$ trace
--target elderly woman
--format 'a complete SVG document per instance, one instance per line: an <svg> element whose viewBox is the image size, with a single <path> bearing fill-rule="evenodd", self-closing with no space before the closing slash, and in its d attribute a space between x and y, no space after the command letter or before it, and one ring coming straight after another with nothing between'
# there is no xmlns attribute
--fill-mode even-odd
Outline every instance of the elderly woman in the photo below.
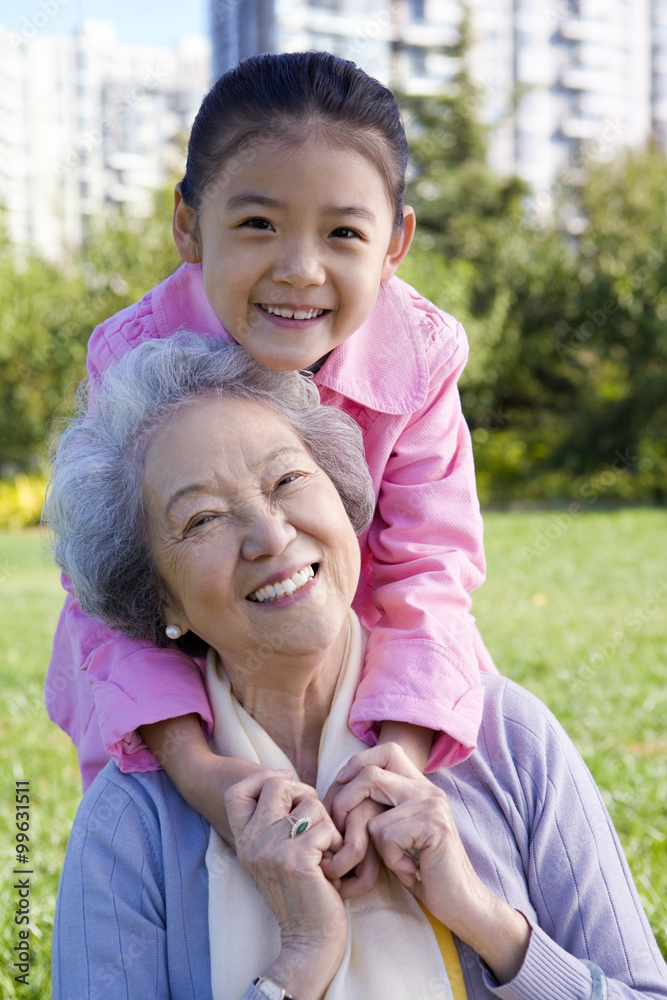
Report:
<svg viewBox="0 0 667 1000"><path fill-rule="evenodd" d="M59 448L47 505L57 561L73 580L83 608L116 628L164 643L165 626L179 631L192 650L207 647L207 684L215 715L215 748L262 766L228 790L226 801L235 852L182 799L164 772L122 774L111 762L88 790L74 824L61 881L54 935L54 997L192 998L328 1000L503 997L518 1000L605 997L667 997L667 969L645 919L615 833L591 777L557 722L535 698L505 679L486 675L484 716L478 748L466 762L424 778L394 744L365 750L346 725L362 662L365 636L350 608L359 572L358 534L369 522L373 500L358 431L340 411L321 407L315 390L299 373L266 371L239 348L186 335L145 344L129 354L96 386L91 413L68 430ZM384 863L373 891L344 903L335 866L346 815L367 798L385 808L369 823L369 834ZM321 801L337 779L332 819Z"/></svg>

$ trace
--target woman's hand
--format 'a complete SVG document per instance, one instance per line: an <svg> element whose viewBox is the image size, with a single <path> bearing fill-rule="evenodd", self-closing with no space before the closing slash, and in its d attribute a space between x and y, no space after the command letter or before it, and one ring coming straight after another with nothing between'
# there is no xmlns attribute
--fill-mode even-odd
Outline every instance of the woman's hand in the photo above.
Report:
<svg viewBox="0 0 667 1000"><path fill-rule="evenodd" d="M344 822L345 816L367 798L389 808L369 822L370 836L383 862L435 917L475 950L489 966L500 983L506 983L516 976L523 962L530 938L530 927L523 916L489 891L476 874L460 839L446 795L421 774L398 745L387 743L355 755L338 775L338 781L348 783L335 799L332 813L337 824Z"/></svg>
<svg viewBox="0 0 667 1000"><path fill-rule="evenodd" d="M250 875L279 922L282 946L280 956L269 970L257 970L273 979L300 1000L319 1000L340 965L347 938L347 915L338 890L324 875L321 864L324 853L340 850L342 838L313 788L292 779L286 772L284 778L261 770L228 789L224 796L227 813L242 867ZM308 831L292 838L288 814L297 820L305 816L311 817L312 825Z"/></svg>

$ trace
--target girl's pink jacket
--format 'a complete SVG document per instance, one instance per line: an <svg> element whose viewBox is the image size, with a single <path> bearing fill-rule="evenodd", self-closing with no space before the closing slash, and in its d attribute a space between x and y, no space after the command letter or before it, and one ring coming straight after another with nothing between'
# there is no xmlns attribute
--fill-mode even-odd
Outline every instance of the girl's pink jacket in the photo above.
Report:
<svg viewBox="0 0 667 1000"><path fill-rule="evenodd" d="M456 764L473 750L483 707L478 668L496 671L469 614L470 592L484 580L481 518L476 493L470 436L460 408L457 381L467 359L467 341L462 326L396 277L381 286L377 304L367 323L333 351L314 379L324 403L344 410L360 424L375 490L376 510L372 525L361 538L362 572L353 607L371 633L364 670L350 719L352 729L369 744L374 742L381 720L407 721L438 732L427 769ZM65 577L68 595L57 627L45 691L48 714L77 744L85 788L111 754L123 771L147 771L160 766L136 732L141 725L198 712L208 739L213 724L199 664L177 649L159 649L147 642L129 639L83 614ZM167 337L183 329L232 340L211 309L202 284L200 265L185 264L143 298L96 328L89 343L88 368L92 379L144 340Z"/></svg>

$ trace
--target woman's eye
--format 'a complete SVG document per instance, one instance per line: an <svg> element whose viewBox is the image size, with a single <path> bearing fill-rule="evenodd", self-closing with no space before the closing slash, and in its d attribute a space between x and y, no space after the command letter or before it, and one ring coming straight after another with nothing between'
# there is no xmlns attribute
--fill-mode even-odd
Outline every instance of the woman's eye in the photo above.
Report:
<svg viewBox="0 0 667 1000"><path fill-rule="evenodd" d="M303 474L298 472L293 472L281 477L276 484L276 489L284 486L288 486L301 479Z"/></svg>
<svg viewBox="0 0 667 1000"><path fill-rule="evenodd" d="M249 228L267 231L273 230L273 226L268 220L261 218L251 218L241 223L241 228Z"/></svg>
<svg viewBox="0 0 667 1000"><path fill-rule="evenodd" d="M208 523L214 519L214 514L202 514L194 517L187 525L186 532L200 527Z"/></svg>
<svg viewBox="0 0 667 1000"><path fill-rule="evenodd" d="M340 227L332 231L331 236L339 238L348 239L356 238L361 240L361 236L359 232L349 227Z"/></svg>

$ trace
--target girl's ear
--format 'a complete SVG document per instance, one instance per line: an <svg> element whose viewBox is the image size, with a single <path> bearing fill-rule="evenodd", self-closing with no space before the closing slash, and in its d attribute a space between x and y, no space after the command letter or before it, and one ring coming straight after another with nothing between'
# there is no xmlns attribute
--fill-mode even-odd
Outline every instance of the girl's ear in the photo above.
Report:
<svg viewBox="0 0 667 1000"><path fill-rule="evenodd" d="M410 206L403 206L403 227L400 232L394 234L390 243L389 249L384 261L381 276L381 282L389 280L395 273L409 250L415 232L416 220L414 209Z"/></svg>
<svg viewBox="0 0 667 1000"><path fill-rule="evenodd" d="M174 208L172 232L175 243L180 256L185 262L196 263L201 262L201 255L197 230L197 222L196 215L186 205L183 199L179 182L175 187L174 196Z"/></svg>

